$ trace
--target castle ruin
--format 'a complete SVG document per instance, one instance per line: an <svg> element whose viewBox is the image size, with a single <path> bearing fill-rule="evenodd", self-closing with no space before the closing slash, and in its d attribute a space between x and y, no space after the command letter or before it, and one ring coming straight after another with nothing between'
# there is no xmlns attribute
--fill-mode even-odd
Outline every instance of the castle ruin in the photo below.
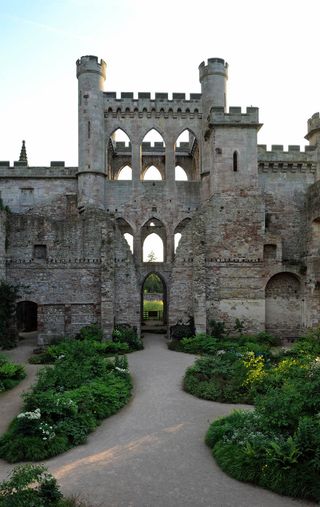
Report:
<svg viewBox="0 0 320 507"><path fill-rule="evenodd" d="M104 91L106 63L94 56L84 56L77 61L79 116L79 167L66 167L63 162L53 161L49 167L29 167L24 144L18 161L12 166L7 162L0 162L0 196L3 204L0 211L0 278L25 287L18 305L21 320L25 319L42 335L72 335L85 325L96 322L102 326L106 338L110 337L115 324L126 323L141 329L143 285L149 273L155 273L161 278L164 288L164 322L168 327L193 316L197 332L206 332L209 319L223 320L232 328L237 318L243 321L246 332L267 331L286 338L297 336L306 328L319 323L320 297L320 121L318 112L308 121L307 145L302 152L298 146L289 146L286 152L281 145L273 145L271 151L256 143L260 126L257 108L226 107L226 91L228 64L222 59L212 58L199 66L201 93L173 93L139 94ZM143 257L143 244L150 234L157 234L163 242L163 258L161 262L150 262ZM143 142L146 135L152 128L162 135L163 142ZM156 166L162 179L150 181L143 178L150 166ZM116 142L115 133L120 128L130 139L130 143ZM124 166L131 167L132 179L118 179ZM187 179L179 182L175 177L177 165L183 169ZM133 236L133 254L125 238L125 233ZM181 132L187 132L186 141L178 143ZM175 234L182 235L179 244L175 249Z"/></svg>

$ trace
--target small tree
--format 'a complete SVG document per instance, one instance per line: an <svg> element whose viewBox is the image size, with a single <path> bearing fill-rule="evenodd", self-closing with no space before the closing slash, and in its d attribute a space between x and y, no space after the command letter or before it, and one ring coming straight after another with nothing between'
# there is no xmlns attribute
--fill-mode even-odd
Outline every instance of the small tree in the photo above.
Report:
<svg viewBox="0 0 320 507"><path fill-rule="evenodd" d="M17 341L17 336L15 323L16 301L19 296L19 286L12 285L2 280L0 283L0 346L7 348L11 348L15 346Z"/></svg>
<svg viewBox="0 0 320 507"><path fill-rule="evenodd" d="M152 249L147 256L147 262L155 262L157 261L157 257L154 251Z"/></svg>

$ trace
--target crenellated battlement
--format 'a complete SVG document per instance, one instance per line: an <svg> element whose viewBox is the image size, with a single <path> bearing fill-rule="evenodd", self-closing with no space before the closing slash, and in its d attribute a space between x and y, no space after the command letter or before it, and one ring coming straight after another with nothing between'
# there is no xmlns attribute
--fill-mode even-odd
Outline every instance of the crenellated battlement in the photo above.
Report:
<svg viewBox="0 0 320 507"><path fill-rule="evenodd" d="M133 92L122 92L118 98L116 92L104 92L104 101L105 117L117 117L119 114L122 118L127 116L132 117L136 116L140 118L145 117L157 116L172 117L193 115L192 116L201 117L201 93L191 93L187 99L185 93L173 93L170 99L168 93L156 92L153 98L150 92L141 92L135 97Z"/></svg>
<svg viewBox="0 0 320 507"><path fill-rule="evenodd" d="M266 145L258 145L258 166L260 172L284 172L288 171L293 172L310 172L314 173L316 170L316 152L314 146L304 146L305 150L301 151L300 145L289 145L287 150L285 150L283 145L272 145L270 150L268 151Z"/></svg>
<svg viewBox="0 0 320 507"><path fill-rule="evenodd" d="M56 161L51 162L50 167L35 167L16 165L16 162L12 167L8 161L0 161L0 178L8 178L12 179L19 178L33 179L42 178L75 178L78 171L78 167L65 167L65 163Z"/></svg>
<svg viewBox="0 0 320 507"><path fill-rule="evenodd" d="M235 124L239 124L243 126L252 126L260 128L262 126L259 122L259 109L256 107L247 107L245 112L242 112L242 108L233 106L234 107L230 107L228 112L225 112L223 107L211 107L210 114L208 119L209 123L209 126L214 126L218 125L223 126L230 126Z"/></svg>
<svg viewBox="0 0 320 507"><path fill-rule="evenodd" d="M95 73L101 75L106 80L106 62L101 59L100 63L97 56L90 55L86 55L77 60L76 64L77 70L77 78L84 73Z"/></svg>

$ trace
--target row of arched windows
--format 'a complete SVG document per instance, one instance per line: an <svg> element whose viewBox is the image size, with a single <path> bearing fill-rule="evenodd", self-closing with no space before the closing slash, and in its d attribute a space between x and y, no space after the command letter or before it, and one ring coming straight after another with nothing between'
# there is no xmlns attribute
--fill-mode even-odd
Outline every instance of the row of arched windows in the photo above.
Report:
<svg viewBox="0 0 320 507"><path fill-rule="evenodd" d="M136 256L134 244L138 239L138 251L141 247L141 258L137 261L148 262L165 262L170 258L171 254L174 255L181 239L184 229L190 221L190 217L181 221L175 229L173 235L168 234L162 222L155 218L149 219L140 230L138 234L138 238L134 236L134 233L130 225L123 219L117 219L117 224L128 244L132 253Z"/></svg>
<svg viewBox="0 0 320 507"><path fill-rule="evenodd" d="M141 179L145 181L149 181L162 180L163 177L159 169L155 165L151 165L141 174ZM119 180L132 180L132 169L129 165L125 165L118 173L116 179ZM188 177L186 172L181 166L177 165L175 168L175 181L188 181Z"/></svg>
<svg viewBox="0 0 320 507"><path fill-rule="evenodd" d="M164 139L155 129L151 129L144 137L141 143L137 154L137 146L135 146L135 162L131 161L132 153L132 146L128 136L120 127L111 134L108 144L107 170L109 179L130 180L137 177L142 180L158 180L165 179L166 167L166 158L167 154ZM173 153L170 153L170 165L174 171L174 179L177 181L199 180L199 171L200 159L198 142L196 137L189 129L185 129L177 138L173 148Z"/></svg>

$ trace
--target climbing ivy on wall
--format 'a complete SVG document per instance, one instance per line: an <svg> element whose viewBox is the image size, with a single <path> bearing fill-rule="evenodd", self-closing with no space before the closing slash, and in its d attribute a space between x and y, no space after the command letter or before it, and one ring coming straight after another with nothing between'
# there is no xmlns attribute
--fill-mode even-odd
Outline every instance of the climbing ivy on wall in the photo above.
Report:
<svg viewBox="0 0 320 507"><path fill-rule="evenodd" d="M15 346L17 337L14 322L15 318L16 306L16 301L19 296L19 286L12 285L3 280L0 280L0 347L6 348L10 348Z"/></svg>

